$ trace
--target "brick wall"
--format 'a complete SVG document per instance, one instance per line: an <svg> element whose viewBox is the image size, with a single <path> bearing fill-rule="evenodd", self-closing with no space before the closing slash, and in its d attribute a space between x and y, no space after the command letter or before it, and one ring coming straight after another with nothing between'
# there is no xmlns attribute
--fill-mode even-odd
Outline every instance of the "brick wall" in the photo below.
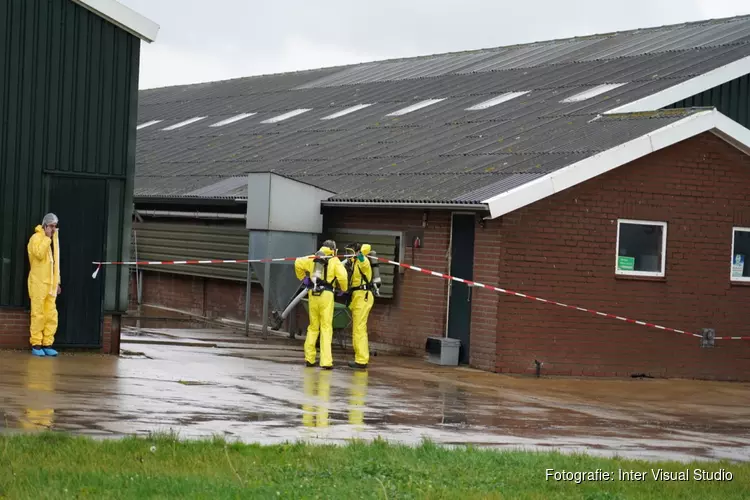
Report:
<svg viewBox="0 0 750 500"><path fill-rule="evenodd" d="M504 287L558 301L691 331L706 327L716 328L717 336L750 335L747 311L750 303L750 288L729 284L732 225L742 223L750 207L750 159L711 134L706 134L652 155L491 222L488 226L498 232L497 246L502 260L497 279ZM502 296L497 312L497 372L533 373L535 359L544 362L543 373L566 375L606 375L629 376L638 372L658 377L693 377L713 379L750 379L750 343L745 341L718 341L715 349L699 348L699 339L656 330L511 297ZM615 278L614 270L618 218L667 221L666 278L657 280Z"/></svg>
<svg viewBox="0 0 750 500"><path fill-rule="evenodd" d="M29 348L29 313L19 309L0 308L0 348L6 349Z"/></svg>
<svg viewBox="0 0 750 500"><path fill-rule="evenodd" d="M174 274L163 272L143 271L142 300L144 304L166 307L206 318L222 318L238 320L244 320L245 310L246 284L241 282L212 279ZM253 285L251 299L251 321L261 321L263 292L259 285ZM130 298L131 308L136 305L137 297L136 279L131 278L130 283L131 287Z"/></svg>
<svg viewBox="0 0 750 500"><path fill-rule="evenodd" d="M407 272L396 277L396 290L394 299L378 299L370 317L368 328L371 340L399 346L423 353L427 336L443 335L445 331L447 283L424 275ZM244 319L245 297L245 284L223 280L208 279L158 272L143 271L143 304L162 306L202 316L215 318ZM325 216L326 226L339 228L393 230L422 229L423 211L365 210L327 210ZM447 256L451 216L445 212L429 212L424 233L423 248L406 252L404 261L436 270L447 271ZM262 314L262 288L257 285L252 289L251 308L251 320L259 322ZM296 331L304 333L307 326L307 316L301 307L296 322ZM494 365L494 350L486 349L484 367L490 370ZM137 295L136 282L131 278L131 305L135 305Z"/></svg>
<svg viewBox="0 0 750 500"><path fill-rule="evenodd" d="M423 352L427 336L444 336L446 325L447 297L447 282L422 274L407 271L396 278L394 299L378 299L371 312L368 333L372 340L411 349L415 352ZM346 229L361 229L401 231L411 229L424 229L423 248L413 250L407 249L404 256L404 262L442 272L447 272L450 225L450 214L444 212L428 211L426 223L427 227L423 228L423 211L349 209L345 210L324 210L325 226ZM306 324L306 318L302 317L299 324Z"/></svg>
<svg viewBox="0 0 750 500"><path fill-rule="evenodd" d="M692 331L705 327L717 328L717 335L750 335L746 312L750 299L750 288L728 283L732 224L750 226L750 159L712 135L704 135L652 155L508 215L476 226L474 280L534 295ZM658 377L690 377L750 381L750 341L719 341L714 349L699 348L699 340L477 289L472 294L471 366L508 373L534 374L536 360L543 362L542 373L561 375L627 376L642 373ZM372 312L369 327L371 340L401 346L421 355L427 337L445 334L447 281L408 270L397 277L394 299L378 299ZM205 316L244 317L244 284L175 276L162 273L146 273L143 302L173 307ZM668 222L667 269L665 280L616 279L614 272L617 218L657 220ZM423 210L325 209L323 218L328 227L403 231L422 228ZM404 261L430 270L448 272L450 213L428 210L423 249L405 252ZM258 286L253 292L253 319L259 319L262 292ZM298 326L304 330L307 317L300 311Z"/></svg>
<svg viewBox="0 0 750 500"><path fill-rule="evenodd" d="M499 299L497 293L480 288L474 288L472 294L472 311L470 341L470 364L477 368L490 371L495 371L497 359L497 339ZM481 227L477 227L475 231L475 244L474 281L486 284L497 284L500 263L498 243L501 228L497 224L485 224ZM458 283L453 286L464 286Z"/></svg>
<svg viewBox="0 0 750 500"><path fill-rule="evenodd" d="M18 309L0 308L0 349L30 349L29 338L29 312L22 309ZM103 335L103 339L101 353L119 354L119 326L120 322L119 317L114 317L111 315L105 315L103 320L102 331Z"/></svg>

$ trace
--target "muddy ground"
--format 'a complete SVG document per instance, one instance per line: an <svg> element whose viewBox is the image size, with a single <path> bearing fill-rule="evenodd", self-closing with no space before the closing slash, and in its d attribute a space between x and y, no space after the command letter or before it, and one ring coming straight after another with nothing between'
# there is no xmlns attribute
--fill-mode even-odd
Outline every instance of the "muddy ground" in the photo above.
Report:
<svg viewBox="0 0 750 500"><path fill-rule="evenodd" d="M382 355L372 358L371 368L365 373L342 367L330 372L303 366L301 342L274 337L264 340L224 331L161 329L124 335L121 358L100 355L63 353L57 358L35 359L27 352L0 352L0 425L13 431L32 431L48 428L96 436L115 436L174 431L184 438L220 434L230 439L266 443L301 440L343 443L352 438L371 439L380 436L392 442L418 443L424 436L440 443L586 452L598 455L653 459L711 459L750 460L750 384L648 379L594 379L510 377L463 368L435 366L420 359ZM333 356L341 366L353 355L338 349Z"/></svg>

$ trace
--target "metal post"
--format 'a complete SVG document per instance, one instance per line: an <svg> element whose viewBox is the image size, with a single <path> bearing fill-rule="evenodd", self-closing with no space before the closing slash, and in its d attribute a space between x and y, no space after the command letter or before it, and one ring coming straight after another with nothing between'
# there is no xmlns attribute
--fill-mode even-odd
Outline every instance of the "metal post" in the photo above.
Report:
<svg viewBox="0 0 750 500"><path fill-rule="evenodd" d="M142 314L142 281L140 271L137 263L138 261L138 253L137 234L137 230L133 229L134 243L134 249L136 265L135 266L136 281L137 287L137 310L138 318L136 324L136 329L138 335L141 331L141 322L140 318Z"/></svg>
<svg viewBox="0 0 750 500"><path fill-rule="evenodd" d="M250 313L251 299L251 289L252 285L251 283L252 267L251 263L248 263L246 277L247 281L246 286L245 316L245 335L249 336ZM250 260L250 257L247 259Z"/></svg>
<svg viewBox="0 0 750 500"><path fill-rule="evenodd" d="M268 334L268 312L270 296L270 263L266 262L264 271L264 296L263 309L262 328L263 338L266 339ZM270 244L267 248L267 258L271 258L268 251Z"/></svg>

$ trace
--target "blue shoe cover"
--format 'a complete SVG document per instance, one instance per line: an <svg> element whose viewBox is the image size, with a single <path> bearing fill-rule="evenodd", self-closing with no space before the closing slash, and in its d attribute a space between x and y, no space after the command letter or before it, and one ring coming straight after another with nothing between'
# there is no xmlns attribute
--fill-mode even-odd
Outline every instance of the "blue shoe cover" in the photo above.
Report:
<svg viewBox="0 0 750 500"><path fill-rule="evenodd" d="M49 347L46 347L43 349L46 356L54 357L58 355L58 353L56 350Z"/></svg>
<svg viewBox="0 0 750 500"><path fill-rule="evenodd" d="M32 348L32 355L34 356L41 357L45 357L46 355L44 350L40 349L36 349Z"/></svg>

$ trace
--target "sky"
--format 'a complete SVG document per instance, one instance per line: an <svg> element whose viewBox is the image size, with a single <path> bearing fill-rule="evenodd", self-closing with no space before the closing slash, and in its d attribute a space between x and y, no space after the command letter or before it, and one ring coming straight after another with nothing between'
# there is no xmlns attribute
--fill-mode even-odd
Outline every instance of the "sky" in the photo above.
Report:
<svg viewBox="0 0 750 500"><path fill-rule="evenodd" d="M288 0L267 1L257 0L119 0L124 4L159 24L160 30L156 43L142 42L140 89L153 88L396 58L484 48L708 19L750 14L750 0L633 0L608 2L600 0L527 0L519 2L503 0L382 0L376 2Z"/></svg>

